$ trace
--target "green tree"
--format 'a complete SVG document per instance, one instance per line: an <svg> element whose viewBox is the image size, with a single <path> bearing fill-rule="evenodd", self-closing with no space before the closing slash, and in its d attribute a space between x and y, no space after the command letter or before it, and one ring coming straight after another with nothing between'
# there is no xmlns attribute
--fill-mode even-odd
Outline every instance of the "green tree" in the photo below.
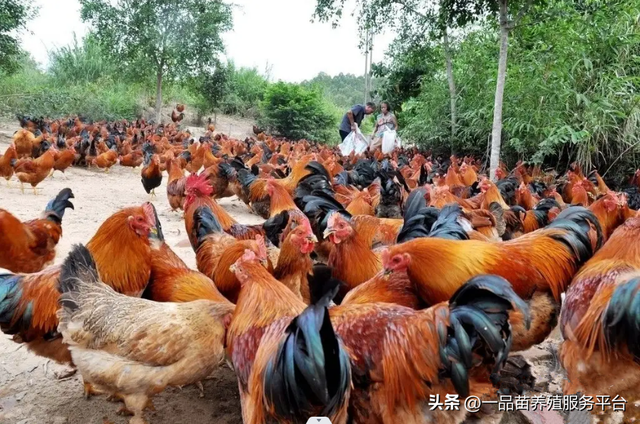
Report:
<svg viewBox="0 0 640 424"><path fill-rule="evenodd" d="M196 73L216 63L218 53L224 50L221 34L231 28L232 16L230 6L218 0L148 0L143 2L134 0L118 0L114 2L107 0L80 0L82 20L92 25L96 36L102 45L108 49L112 58L140 79L148 78L150 72L156 75L156 121L161 121L162 91L163 79L167 76L174 78Z"/></svg>
<svg viewBox="0 0 640 424"><path fill-rule="evenodd" d="M207 107L203 112L208 112L212 110L215 112L219 111L224 98L230 93L230 75L229 68L223 64L219 63L215 68L213 72L206 72L201 75L201 80L199 90L202 96L204 96Z"/></svg>
<svg viewBox="0 0 640 424"><path fill-rule="evenodd" d="M587 172L595 165L614 187L627 179L640 164L640 78L640 40L638 36L640 8L637 0L596 0L586 3L580 0L562 0L532 9L512 31L509 49L509 77L505 83L501 159L511 166L518 160L530 161L562 171L570 162L579 161ZM455 76L460 88L458 140L451 146L458 153L481 157L487 153L485 141L491 139L496 75L495 59L499 52L499 33L494 19L488 19L457 37ZM426 68L420 76L422 83L418 94L408 86L401 91L405 104L400 118L403 138L445 154L450 146L447 123L447 82L442 70ZM394 70L403 68L412 55L422 56L421 47L396 52L394 45L389 66L388 86L403 87L403 74L396 74ZM442 56L441 46L423 49Z"/></svg>
<svg viewBox="0 0 640 424"><path fill-rule="evenodd" d="M496 16L499 24L500 32L500 45L494 104L493 122L491 140L490 165L490 176L492 180L496 179L495 173L499 166L501 147L503 106L507 67L507 58L510 33L521 19L530 9L534 5L543 5L547 0L442 0L441 15L449 22L453 22L462 27L473 21L476 21L490 14Z"/></svg>
<svg viewBox="0 0 640 424"><path fill-rule="evenodd" d="M33 7L32 0L2 0L0 3L0 69L8 73L13 73L19 68L20 58L23 54L22 50L19 45L18 35L24 30L28 21L36 16L37 9Z"/></svg>
<svg viewBox="0 0 640 424"><path fill-rule="evenodd" d="M330 136L327 132L334 122L334 117L330 112L326 103L323 99L322 94L319 90L309 89L297 84L279 82L269 86L266 92L261 106L262 114L259 124L280 135L294 140L303 139L318 141L326 141Z"/></svg>

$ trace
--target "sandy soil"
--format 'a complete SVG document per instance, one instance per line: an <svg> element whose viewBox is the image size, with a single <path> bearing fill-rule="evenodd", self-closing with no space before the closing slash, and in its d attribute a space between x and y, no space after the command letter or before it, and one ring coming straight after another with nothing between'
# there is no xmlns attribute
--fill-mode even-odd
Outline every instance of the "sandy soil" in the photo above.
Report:
<svg viewBox="0 0 640 424"><path fill-rule="evenodd" d="M32 354L25 348L12 342L8 336L0 334L0 423L15 424L80 424L105 423L124 424L128 420L115 414L120 405L106 401L104 397L95 397L88 401L83 398L80 375L58 381L53 372L65 369L56 364ZM57 249L56 264L63 260L73 244L87 242L104 220L115 211L127 206L138 205L150 199L141 186L138 169L135 173L130 169L116 166L107 174L99 170L72 168L67 171L65 176L59 173L39 185L37 197L30 190L21 195L18 182L14 177L11 188L0 182L0 208L7 209L24 220L36 217L45 206L62 188L69 187L73 190L75 210L67 210L63 223L64 235ZM168 390L154 398L156 412L150 412L146 415L152 424L200 423L241 424L239 399L235 376L226 365L204 384L204 397L199 397L199 391L193 386ZM195 256L187 240L181 213L171 212L167 201L165 178L153 201L158 211L167 242L189 266L195 268ZM555 354L559 338L558 334L542 345L527 352L527 359L533 363L540 393L560 393L562 377ZM230 130L233 136L243 138L251 134L251 121L219 116L217 129L225 133ZM247 224L259 223L262 219L250 213L244 204L235 197L220 202L239 222ZM17 126L13 122L0 122L0 151L4 152ZM190 127L195 136L201 134L202 128ZM504 417L503 422L516 422L515 417ZM520 422L536 422L535 418Z"/></svg>

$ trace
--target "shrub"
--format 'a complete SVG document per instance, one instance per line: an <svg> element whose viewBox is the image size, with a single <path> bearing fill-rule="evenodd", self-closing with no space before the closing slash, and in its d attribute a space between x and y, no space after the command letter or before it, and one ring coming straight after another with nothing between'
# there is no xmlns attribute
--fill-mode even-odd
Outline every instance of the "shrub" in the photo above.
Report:
<svg viewBox="0 0 640 424"><path fill-rule="evenodd" d="M270 86L266 91L261 107L262 117L259 124L266 127L272 132L291 139L307 139L317 141L326 141L332 138L329 132L335 125L337 128L336 116L331 112L330 107L324 100L321 92L315 89L308 89L296 84L278 82Z"/></svg>

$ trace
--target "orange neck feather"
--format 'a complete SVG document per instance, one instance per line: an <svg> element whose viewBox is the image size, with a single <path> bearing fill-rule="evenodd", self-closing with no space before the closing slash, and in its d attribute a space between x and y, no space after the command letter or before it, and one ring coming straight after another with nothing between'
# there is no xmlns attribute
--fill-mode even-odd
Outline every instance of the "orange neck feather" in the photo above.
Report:
<svg viewBox="0 0 640 424"><path fill-rule="evenodd" d="M87 243L87 247L96 262L101 279L117 291L124 294L139 296L149 282L151 255L148 238L140 236L129 226L128 217L132 215L141 215L145 213L141 207L123 209L109 217L100 227L92 239Z"/></svg>

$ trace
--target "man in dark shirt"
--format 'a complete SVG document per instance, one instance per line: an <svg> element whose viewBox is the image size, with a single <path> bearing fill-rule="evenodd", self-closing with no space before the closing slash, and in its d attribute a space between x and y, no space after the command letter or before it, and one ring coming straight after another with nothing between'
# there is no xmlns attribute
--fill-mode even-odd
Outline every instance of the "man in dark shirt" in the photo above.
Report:
<svg viewBox="0 0 640 424"><path fill-rule="evenodd" d="M369 102L365 105L356 105L348 111L344 116L341 123L339 130L340 135L342 142L351 131L355 131L356 126L360 126L365 116L371 114L376 111L377 105L373 102Z"/></svg>

